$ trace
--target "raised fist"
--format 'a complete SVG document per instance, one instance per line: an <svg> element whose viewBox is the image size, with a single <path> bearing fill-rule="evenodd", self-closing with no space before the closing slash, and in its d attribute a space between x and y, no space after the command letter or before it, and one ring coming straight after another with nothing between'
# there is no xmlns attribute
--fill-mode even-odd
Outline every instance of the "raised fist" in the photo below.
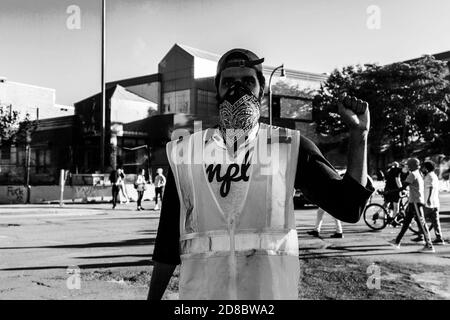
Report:
<svg viewBox="0 0 450 320"><path fill-rule="evenodd" d="M351 130L368 131L370 127L370 118L369 107L368 103L362 100L352 96L349 96L345 93L338 98L337 102L338 108L338 112L342 118L344 122L349 128Z"/></svg>

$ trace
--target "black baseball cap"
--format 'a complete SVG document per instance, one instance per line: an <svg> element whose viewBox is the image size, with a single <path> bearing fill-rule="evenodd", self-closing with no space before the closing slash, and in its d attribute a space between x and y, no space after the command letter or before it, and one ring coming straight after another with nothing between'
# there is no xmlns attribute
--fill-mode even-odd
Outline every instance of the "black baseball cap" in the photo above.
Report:
<svg viewBox="0 0 450 320"><path fill-rule="evenodd" d="M264 87L265 83L265 79L262 72L262 63L264 62L264 58L259 58L256 54L249 50L240 48L235 48L225 53L220 59L217 65L217 70L216 74L215 81L216 88L218 88L220 79L220 75L222 71L228 68L233 67L244 67L251 68L255 70L258 76L258 80L260 81L260 86Z"/></svg>

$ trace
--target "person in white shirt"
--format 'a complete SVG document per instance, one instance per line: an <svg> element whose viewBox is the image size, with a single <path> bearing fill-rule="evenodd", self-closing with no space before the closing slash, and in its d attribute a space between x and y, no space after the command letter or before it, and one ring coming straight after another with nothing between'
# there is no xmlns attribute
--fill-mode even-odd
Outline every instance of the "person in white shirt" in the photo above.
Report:
<svg viewBox="0 0 450 320"><path fill-rule="evenodd" d="M425 253L434 253L435 251L430 238L430 233L424 217L424 205L425 201L424 190L424 182L419 170L420 168L420 161L416 158L409 158L407 164L410 172L404 183L402 188L399 190L409 187L409 203L406 211L406 215L401 229L397 237L389 242L392 245L399 250L402 239L412 220L414 218L418 224L421 235L412 241L423 241L423 236L425 239L425 245L421 251Z"/></svg>
<svg viewBox="0 0 450 320"><path fill-rule="evenodd" d="M137 191L138 195L137 202L137 211L144 210L144 209L141 205L144 193L146 189L146 182L147 182L145 178L145 169L142 169L140 175L139 173L135 181L135 187Z"/></svg>
<svg viewBox="0 0 450 320"><path fill-rule="evenodd" d="M436 238L433 242L433 244L438 245L444 245L445 243L442 236L442 232L440 224L439 213L440 204L439 199L439 180L435 172L435 163L429 160L428 160L423 163L422 170L425 175L424 179L425 211L425 215L430 217L431 219Z"/></svg>
<svg viewBox="0 0 450 320"><path fill-rule="evenodd" d="M129 203L129 197L126 188L125 181L126 175L123 168L121 167L120 166L117 170L120 177L120 183L119 187L121 195L121 199L123 196L124 200L125 201L120 201L120 203Z"/></svg>
<svg viewBox="0 0 450 320"><path fill-rule="evenodd" d="M159 202L162 202L163 195L166 182L166 178L163 174L163 169L158 167L157 171L157 175L155 178L155 205L154 210L158 210L161 208L160 207L158 203L158 199L160 196L161 201Z"/></svg>

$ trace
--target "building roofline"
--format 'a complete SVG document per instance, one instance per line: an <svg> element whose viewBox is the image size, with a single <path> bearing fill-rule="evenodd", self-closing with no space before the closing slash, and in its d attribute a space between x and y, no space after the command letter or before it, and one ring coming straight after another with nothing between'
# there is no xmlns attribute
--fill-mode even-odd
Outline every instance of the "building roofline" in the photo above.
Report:
<svg viewBox="0 0 450 320"><path fill-rule="evenodd" d="M4 76L0 77L3 81L3 83L9 83L24 86L39 89L44 89L49 90L55 92L56 92L56 89L47 87L40 86L23 83L13 81L9 81L7 77L2 77Z"/></svg>
<svg viewBox="0 0 450 320"><path fill-rule="evenodd" d="M125 90L127 86L131 86L143 84L151 82L161 82L161 75L160 73L157 73L153 74L141 76L123 79L109 82L108 81L105 85L107 93L110 89L115 91L115 87L118 85L125 88ZM97 93L78 101L74 103L74 105L89 99L91 99L101 94L101 92L97 92ZM142 98L147 99L135 93L132 93Z"/></svg>
<svg viewBox="0 0 450 320"><path fill-rule="evenodd" d="M155 73L153 74L136 77L129 78L113 81L106 83L106 87L107 89L112 87L116 85L120 85L123 87L131 86L152 82L160 82L161 80L161 74L159 73Z"/></svg>
<svg viewBox="0 0 450 320"><path fill-rule="evenodd" d="M137 97L153 104L157 105L158 104L136 93L130 91L125 87L120 84L115 84L108 86L106 89L106 95L108 100L108 94L110 99L114 96L115 92L117 89L119 87L127 91L128 94L133 95ZM87 100L95 98L101 94L102 93L97 93L84 99L74 103L74 109L76 105ZM142 78L144 77L140 77L138 78Z"/></svg>
<svg viewBox="0 0 450 320"><path fill-rule="evenodd" d="M217 54L185 45L176 43L169 51L169 52L176 46L182 49L192 56L195 57L207 59L213 61L217 63L221 56ZM305 80L316 81L324 81L327 79L328 75L321 73L317 73L298 70L290 69L285 69L287 76L294 78ZM263 73L271 73L275 67L263 64ZM214 59L209 59L208 56L214 57Z"/></svg>
<svg viewBox="0 0 450 320"><path fill-rule="evenodd" d="M74 107L78 104L87 100L92 99L100 95L101 95L101 91L90 96L78 101L74 103ZM111 90L114 91L117 85L115 85L106 88L106 95L108 95L108 94Z"/></svg>
<svg viewBox="0 0 450 320"><path fill-rule="evenodd" d="M450 51L445 51L443 52L442 52L434 54L423 54L419 57L403 60L403 62L407 63L416 61L424 56L430 55L439 60L445 60L450 62Z"/></svg>
<svg viewBox="0 0 450 320"><path fill-rule="evenodd" d="M187 52L194 57L210 60L216 62L218 62L221 56L218 54L214 53L204 50L192 47L182 44L175 44L179 47Z"/></svg>
<svg viewBox="0 0 450 320"><path fill-rule="evenodd" d="M179 47L179 46L176 42L165 54L160 60L158 63L158 68L159 66L160 65L162 61L164 61L169 54L175 47Z"/></svg>

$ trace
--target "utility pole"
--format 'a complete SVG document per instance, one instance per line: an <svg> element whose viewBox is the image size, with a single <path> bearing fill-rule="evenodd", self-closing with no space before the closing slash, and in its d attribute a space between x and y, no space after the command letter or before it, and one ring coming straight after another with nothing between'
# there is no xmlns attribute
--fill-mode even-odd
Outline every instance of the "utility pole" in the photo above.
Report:
<svg viewBox="0 0 450 320"><path fill-rule="evenodd" d="M100 145L100 164L101 172L104 173L105 171L105 151L106 129L105 131L106 123L106 97L105 74L105 69L106 53L105 49L106 45L106 0L102 0L102 37L101 60L101 100L102 98L101 106L102 110L101 111L101 135L100 140L101 138Z"/></svg>

